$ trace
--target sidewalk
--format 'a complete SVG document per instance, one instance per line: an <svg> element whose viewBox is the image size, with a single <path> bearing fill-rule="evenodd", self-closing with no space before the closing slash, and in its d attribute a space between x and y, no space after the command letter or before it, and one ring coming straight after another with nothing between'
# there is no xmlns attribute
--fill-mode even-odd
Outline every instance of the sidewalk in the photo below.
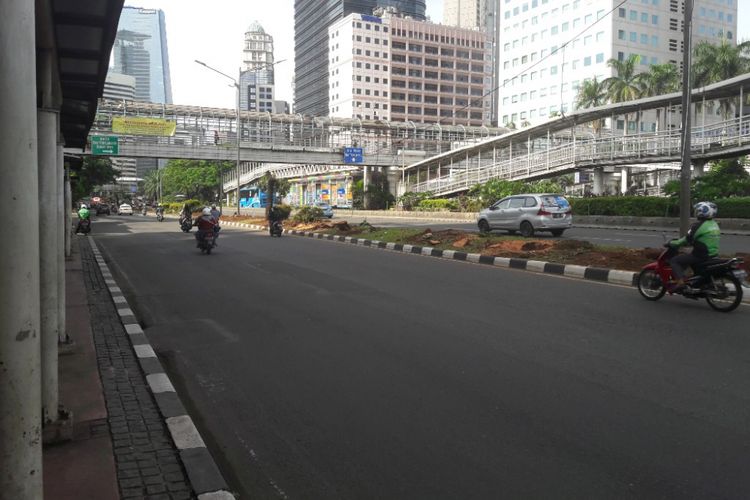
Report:
<svg viewBox="0 0 750 500"><path fill-rule="evenodd" d="M84 498L101 500L139 498L178 500L196 498L182 462L142 371L86 237L78 236L72 241L72 258L66 261L66 330L74 343L59 354L60 403L73 414L73 440L45 446L43 452L44 498L48 500L78 500Z"/></svg>

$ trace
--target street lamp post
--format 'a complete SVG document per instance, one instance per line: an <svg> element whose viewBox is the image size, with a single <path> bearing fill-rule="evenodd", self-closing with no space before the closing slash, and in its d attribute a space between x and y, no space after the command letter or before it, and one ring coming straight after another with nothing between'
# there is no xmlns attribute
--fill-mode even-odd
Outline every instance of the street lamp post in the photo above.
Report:
<svg viewBox="0 0 750 500"><path fill-rule="evenodd" d="M240 167L241 145L241 127L240 104L240 82L243 69L239 68L238 75L238 80L233 77L214 68L203 62L196 59L195 62L231 80L236 90L236 133L237 137L236 180L236 212L238 217L240 214ZM254 70L266 69L286 60L284 59L271 63L267 63L256 68Z"/></svg>
<svg viewBox="0 0 750 500"><path fill-rule="evenodd" d="M240 216L240 158L241 154L240 131L240 85L239 80L210 66L203 62L196 59L195 62L231 80L236 90L236 124L237 146L236 169L237 180L236 187L236 205L237 215Z"/></svg>

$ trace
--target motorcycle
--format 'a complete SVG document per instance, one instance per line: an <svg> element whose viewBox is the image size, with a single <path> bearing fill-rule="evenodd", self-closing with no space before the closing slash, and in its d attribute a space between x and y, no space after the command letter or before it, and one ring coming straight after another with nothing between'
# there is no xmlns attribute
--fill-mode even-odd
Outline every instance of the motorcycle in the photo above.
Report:
<svg viewBox="0 0 750 500"><path fill-rule="evenodd" d="M280 237L282 236L283 230L283 226L281 221L273 221L269 226L269 233L271 237L275 236Z"/></svg>
<svg viewBox="0 0 750 500"><path fill-rule="evenodd" d="M179 220L179 224L182 231L187 233L190 232L193 226L192 223L192 218L187 216L181 216Z"/></svg>
<svg viewBox="0 0 750 500"><path fill-rule="evenodd" d="M674 285L669 285L673 280L672 269L669 263L670 259L678 254L678 250L667 245L656 261L643 267L638 277L637 282L639 293L648 300L653 301L660 300L667 292L671 295L677 294L694 300L705 298L710 307L717 311L724 312L729 312L737 308L742 301L743 295L742 281L747 277L746 271L741 268L744 260L740 258L722 259L710 259L694 267L694 275L685 281L686 286L681 289L675 289Z"/></svg>
<svg viewBox="0 0 750 500"><path fill-rule="evenodd" d="M147 208L145 205L142 209L142 215L145 216L147 215Z"/></svg>
<svg viewBox="0 0 750 500"><path fill-rule="evenodd" d="M196 238L198 242L198 247L201 251L203 253L210 255L212 250L215 245L215 234L212 230L211 232L205 231L198 231L196 234Z"/></svg>
<svg viewBox="0 0 750 500"><path fill-rule="evenodd" d="M90 219L81 219L79 225L76 230L76 235L80 232L84 234L84 235L88 234L91 230L91 223Z"/></svg>
<svg viewBox="0 0 750 500"><path fill-rule="evenodd" d="M158 222L162 222L164 220L164 216L162 212L157 212L156 217Z"/></svg>

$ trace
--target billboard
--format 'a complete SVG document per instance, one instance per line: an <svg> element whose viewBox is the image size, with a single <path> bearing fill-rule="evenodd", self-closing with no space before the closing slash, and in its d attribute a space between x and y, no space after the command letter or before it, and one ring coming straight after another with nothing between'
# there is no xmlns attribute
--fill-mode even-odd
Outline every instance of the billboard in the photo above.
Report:
<svg viewBox="0 0 750 500"><path fill-rule="evenodd" d="M116 116L112 118L112 132L125 135L174 136L176 127L176 122L159 118Z"/></svg>

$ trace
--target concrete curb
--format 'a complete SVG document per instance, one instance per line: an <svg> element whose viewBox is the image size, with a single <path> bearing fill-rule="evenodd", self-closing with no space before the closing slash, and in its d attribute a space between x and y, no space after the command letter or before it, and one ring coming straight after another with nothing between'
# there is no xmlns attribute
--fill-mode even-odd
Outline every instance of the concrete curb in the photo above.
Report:
<svg viewBox="0 0 750 500"><path fill-rule="evenodd" d="M174 387L169 379L128 303L113 277L93 238L88 238L95 258L140 365L177 450L178 450L192 487L199 500L234 500L234 495L228 491L228 487L220 471L193 422L179 399Z"/></svg>
<svg viewBox="0 0 750 500"><path fill-rule="evenodd" d="M284 233L298 236L342 242L362 246L420 255L475 263L540 273L560 275L567 277L608 283L633 287L637 287L638 272L573 265L569 265L540 261L515 258L495 257L472 253L403 244L390 243L346 236L338 236L319 233L284 229ZM267 226L230 222L226 221L221 225L256 230L267 230ZM744 287L743 303L750 303L750 288Z"/></svg>

